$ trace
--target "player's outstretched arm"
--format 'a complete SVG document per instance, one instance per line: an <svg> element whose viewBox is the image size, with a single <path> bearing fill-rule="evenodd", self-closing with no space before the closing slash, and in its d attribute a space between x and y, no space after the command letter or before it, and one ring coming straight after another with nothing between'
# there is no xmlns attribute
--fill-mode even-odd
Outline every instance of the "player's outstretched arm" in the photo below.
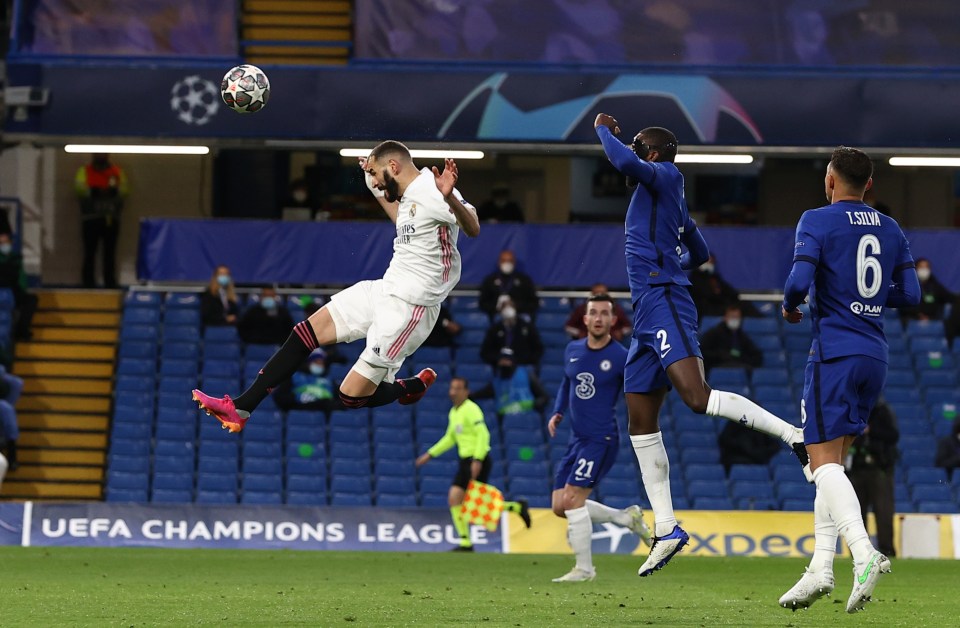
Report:
<svg viewBox="0 0 960 628"><path fill-rule="evenodd" d="M595 130L610 162L623 174L633 177L646 184L650 183L655 176L655 169L651 164L640 159L632 149L615 137L620 131L617 121L609 115L600 113L595 120Z"/></svg>
<svg viewBox="0 0 960 628"><path fill-rule="evenodd" d="M384 192L376 188L373 184L373 179L370 174L366 172L366 158L360 156L359 161L359 166L364 172L364 177L365 183L368 188L392 222L396 223L399 202L388 202L385 198Z"/></svg>
<svg viewBox="0 0 960 628"><path fill-rule="evenodd" d="M445 159L444 169L442 174L435 165L432 169L437 187L445 199L456 219L458 225L465 234L471 237L476 237L481 231L476 209L471 205L462 201L454 188L458 178L458 170L454 159Z"/></svg>

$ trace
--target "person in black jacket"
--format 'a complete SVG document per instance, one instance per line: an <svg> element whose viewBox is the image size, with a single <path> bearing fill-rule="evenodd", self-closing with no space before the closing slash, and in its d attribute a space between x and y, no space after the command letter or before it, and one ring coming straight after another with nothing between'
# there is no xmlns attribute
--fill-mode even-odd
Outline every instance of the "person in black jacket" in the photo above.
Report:
<svg viewBox="0 0 960 628"><path fill-rule="evenodd" d="M938 467L945 468L949 480L955 468L960 468L960 419L954 419L952 433L938 440L934 464Z"/></svg>
<svg viewBox="0 0 960 628"><path fill-rule="evenodd" d="M228 326L237 324L239 309L234 284L228 266L220 265L215 268L210 280L208 287L200 296L202 322L204 326Z"/></svg>
<svg viewBox="0 0 960 628"><path fill-rule="evenodd" d="M689 277L691 284L688 289L698 311L699 317L723 315L726 307L732 304L739 304L745 316L759 316L759 313L751 303L741 303L737 290L721 277L716 266L716 258L711 254L707 262L690 272Z"/></svg>
<svg viewBox="0 0 960 628"><path fill-rule="evenodd" d="M868 419L867 430L852 443L846 462L846 470L861 505L861 514L865 522L867 510L872 507L876 523L877 535L877 549L889 557L895 556L893 537L894 501L894 474L898 453L899 430L894 412L884 399L879 398Z"/></svg>
<svg viewBox="0 0 960 628"><path fill-rule="evenodd" d="M238 322L238 334L243 341L252 344L267 344L280 345L285 341L294 323L291 314L278 296L275 287L264 287L261 291L259 302L247 308Z"/></svg>
<svg viewBox="0 0 960 628"><path fill-rule="evenodd" d="M6 288L12 291L14 302L13 317L14 321L13 334L14 338L26 340L32 338L31 324L38 300L36 295L29 293L27 289L27 280L21 253L14 250L10 232L0 232L0 288Z"/></svg>
<svg viewBox="0 0 960 628"><path fill-rule="evenodd" d="M763 365L763 353L742 329L743 312L739 304L733 303L726 306L723 321L705 332L701 338L700 345L705 368L707 372L716 367L735 367L756 368Z"/></svg>
<svg viewBox="0 0 960 628"><path fill-rule="evenodd" d="M933 275L930 260L921 257L916 260L916 270L921 290L921 301L916 307L907 307L899 308L899 313L904 321L913 320L943 320L945 307L954 302L956 296L952 293Z"/></svg>
<svg viewBox="0 0 960 628"><path fill-rule="evenodd" d="M501 311L501 318L488 328L481 347L481 359L495 368L508 361L515 365L538 365L544 353L544 348L538 332L534 325L520 317L511 300L508 299Z"/></svg>
<svg viewBox="0 0 960 628"><path fill-rule="evenodd" d="M503 308L506 300L510 299L518 313L534 320L539 304L534 283L530 277L516 269L516 259L514 253L509 250L502 250L499 257L498 269L486 277L481 284L479 302L480 309L486 313L492 321Z"/></svg>

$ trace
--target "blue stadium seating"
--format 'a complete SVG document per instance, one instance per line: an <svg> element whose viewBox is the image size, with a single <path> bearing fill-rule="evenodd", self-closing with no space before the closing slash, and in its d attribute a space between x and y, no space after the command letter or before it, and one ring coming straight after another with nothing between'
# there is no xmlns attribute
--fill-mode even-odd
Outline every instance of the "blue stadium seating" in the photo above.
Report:
<svg viewBox="0 0 960 628"><path fill-rule="evenodd" d="M946 484L947 480L946 474L944 469L930 466L931 467L914 467L907 470L907 481L910 486L926 484Z"/></svg>
<svg viewBox="0 0 960 628"><path fill-rule="evenodd" d="M923 500L925 501L920 501L917 507L917 511L921 513L937 513L952 514L960 512L960 505L955 501L949 500L935 501Z"/></svg>
<svg viewBox="0 0 960 628"><path fill-rule="evenodd" d="M120 344L118 355L121 359L128 358L154 361L157 354L157 345L154 339L150 341L126 341Z"/></svg>
<svg viewBox="0 0 960 628"><path fill-rule="evenodd" d="M774 497L773 485L767 480L763 481L737 481L732 483L730 490L730 496L734 499L748 498L761 499L768 499L772 500Z"/></svg>
<svg viewBox="0 0 960 628"><path fill-rule="evenodd" d="M193 493L192 489L161 489L155 487L152 491L150 501L156 503L189 503L193 501Z"/></svg>
<svg viewBox="0 0 960 628"><path fill-rule="evenodd" d="M334 506L372 506L372 496L369 492L365 494L355 493L334 492L330 503Z"/></svg>
<svg viewBox="0 0 960 628"><path fill-rule="evenodd" d="M381 493L408 494L412 494L416 491L415 480L411 474L406 476L376 476L376 492Z"/></svg>
<svg viewBox="0 0 960 628"><path fill-rule="evenodd" d="M743 481L754 482L768 482L770 478L769 472L766 465L758 465L739 464L731 466L728 478L731 482Z"/></svg>
<svg viewBox="0 0 960 628"><path fill-rule="evenodd" d="M299 475L326 476L327 467L326 466L326 461L320 458L292 457L288 457L286 461L286 471L287 475Z"/></svg>
<svg viewBox="0 0 960 628"><path fill-rule="evenodd" d="M198 491L216 491L221 492L236 491L238 479L235 474L198 472L196 486Z"/></svg>
<svg viewBox="0 0 960 628"><path fill-rule="evenodd" d="M323 506L327 505L326 492L321 493L310 491L305 492L297 491L288 491L286 500L286 504L304 506Z"/></svg>
<svg viewBox="0 0 960 628"><path fill-rule="evenodd" d="M233 504L237 503L237 495L236 490L197 490L196 503L207 504Z"/></svg>
<svg viewBox="0 0 960 628"><path fill-rule="evenodd" d="M417 502L416 497L412 494L401 494L381 493L377 495L376 504L381 507L417 507Z"/></svg>
<svg viewBox="0 0 960 628"><path fill-rule="evenodd" d="M283 503L282 491L260 491L244 490L240 503L247 504L278 505Z"/></svg>
<svg viewBox="0 0 960 628"><path fill-rule="evenodd" d="M695 509L706 510L733 510L733 503L729 497L693 497L693 505Z"/></svg>

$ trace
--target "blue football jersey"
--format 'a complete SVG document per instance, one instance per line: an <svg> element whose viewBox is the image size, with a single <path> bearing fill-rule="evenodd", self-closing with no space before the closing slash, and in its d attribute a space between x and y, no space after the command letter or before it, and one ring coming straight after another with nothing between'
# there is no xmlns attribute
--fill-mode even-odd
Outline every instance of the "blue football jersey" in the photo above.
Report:
<svg viewBox="0 0 960 628"><path fill-rule="evenodd" d="M596 129L609 160L624 174L638 180L639 184L632 194L625 220L626 254L627 272L633 300L636 301L648 286L665 284L690 285L690 281L681 267L682 242L686 243L685 235L694 233L697 224L690 218L684 195L684 178L674 163L666 162L647 162L640 160L632 150L617 139L604 125Z"/></svg>
<svg viewBox="0 0 960 628"><path fill-rule="evenodd" d="M614 409L622 391L627 349L612 339L603 349L589 349L586 338L570 342L564 351L564 377L556 398L553 413L561 413L571 424L573 437L588 440L603 440L619 434Z"/></svg>
<svg viewBox="0 0 960 628"><path fill-rule="evenodd" d="M797 227L794 260L811 262L816 268L814 281L809 290L813 335L811 359L817 362L845 356L862 355L871 357L887 362L888 348L883 329L884 306L895 270L912 267L914 263L906 237L895 220L882 214L860 201L842 201L803 213Z"/></svg>

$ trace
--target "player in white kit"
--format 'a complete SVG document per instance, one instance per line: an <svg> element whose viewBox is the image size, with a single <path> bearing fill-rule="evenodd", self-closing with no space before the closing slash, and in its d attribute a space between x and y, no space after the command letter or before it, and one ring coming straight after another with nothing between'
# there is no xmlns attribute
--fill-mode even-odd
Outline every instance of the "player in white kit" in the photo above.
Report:
<svg viewBox="0 0 960 628"><path fill-rule="evenodd" d="M385 141L373 149L368 157L360 162L368 186L396 227L393 257L382 279L374 281L362 281L334 295L331 301L304 321L296 325L287 340L265 365L249 388L234 400L228 394L219 399L194 389L192 398L209 414L214 415L231 433L241 431L254 408L280 383L289 377L316 347L366 338L366 347L342 383L338 393L345 408L375 407L397 401L403 405L417 402L437 377L433 369L423 369L415 378L394 379L405 358L413 353L428 336L437 318L441 303L460 280L461 258L456 244L460 231L474 238L481 231L475 207L465 202L455 186L459 174L454 160L446 159L442 174L437 168L418 170L407 148L398 141Z"/></svg>

